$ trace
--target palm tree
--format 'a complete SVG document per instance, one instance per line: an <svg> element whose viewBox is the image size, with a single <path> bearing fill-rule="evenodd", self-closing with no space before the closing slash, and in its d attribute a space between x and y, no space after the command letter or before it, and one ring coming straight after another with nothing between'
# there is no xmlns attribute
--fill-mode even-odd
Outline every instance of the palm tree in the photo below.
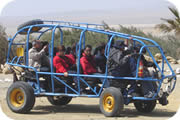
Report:
<svg viewBox="0 0 180 120"><path fill-rule="evenodd" d="M176 8L168 7L171 12L173 13L174 17L173 19L168 19L162 18L160 19L166 22L166 23L159 24L154 27L157 28L161 30L162 32L167 33L173 31L174 31L176 36L180 36L180 16L178 10Z"/></svg>

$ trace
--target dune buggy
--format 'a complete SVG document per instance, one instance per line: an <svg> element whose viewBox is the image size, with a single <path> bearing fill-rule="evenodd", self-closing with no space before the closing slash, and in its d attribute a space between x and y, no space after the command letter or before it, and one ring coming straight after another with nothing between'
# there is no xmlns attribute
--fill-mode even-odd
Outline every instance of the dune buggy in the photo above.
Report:
<svg viewBox="0 0 180 120"><path fill-rule="evenodd" d="M44 96L47 97L49 102L54 105L65 105L69 103L74 97L79 97L100 98L100 109L102 113L106 116L118 116L122 111L124 107L124 103L126 105L133 102L136 109L141 112L151 112L155 108L157 101L162 101L169 96L169 95L173 90L175 88L176 78L175 74L167 60L161 47L154 41L150 39L138 36L121 33L103 29L101 25L97 24L79 23L59 21L51 21L33 20L25 23L19 26L16 34L11 38L9 38L9 45L7 59L6 63L10 65L12 70L13 70L15 66L21 67L24 71L18 75L14 73L13 83L9 88L7 94L6 100L9 107L13 112L20 113L26 113L30 111L33 107L35 102L35 98ZM138 44L142 45L141 46L138 55L137 60L136 77L117 77L108 75L108 69L106 64L106 70L104 75L86 75L81 73L80 59L82 50L85 46L87 41L86 38L86 32L91 32L95 33L102 34L107 38L106 42L105 55L108 60L110 49L113 43L112 44L113 39L131 40L134 47ZM75 29L80 31L80 37L78 41L76 46L77 66L76 74L69 74L68 80L65 78L63 73L56 73L53 66L53 60L54 46L58 43L59 45L64 43L64 36L66 35L63 31L68 29L71 30ZM35 68L29 65L28 56L28 51L30 47L30 39L31 35L35 34L34 36L39 40L46 33L51 34L51 39L49 43L49 51L48 55L50 62L50 71L46 72L40 72ZM139 93L139 96L128 96L129 91L128 87L122 91L118 86L114 87L115 86L104 87L105 82L109 80L114 81L119 81L120 84L122 80L127 80L136 81ZM150 56L151 59L155 67L147 68L146 71L152 71L151 75L147 77L143 77L142 72L144 75L143 65L139 63L143 54L143 50L147 51L146 55ZM152 82L156 84L155 93L152 97L148 98L144 97L141 90L141 82L138 81ZM152 49L157 49L161 55L161 64L158 64L151 52ZM166 63L171 72L171 75L165 75L164 67ZM47 78L50 82L49 89L43 88ZM56 32L60 34L58 40L59 40L55 45L55 36ZM25 41L18 41L19 38L18 35L25 36ZM72 81L72 77L77 79L77 84L67 81ZM86 89L91 92L81 93L81 88ZM59 92L55 86L58 81L60 90ZM16 55L12 56L14 48L16 51ZM99 78L103 79L103 83L98 80ZM89 80L86 78L92 78ZM166 105L167 103L163 104Z"/></svg>

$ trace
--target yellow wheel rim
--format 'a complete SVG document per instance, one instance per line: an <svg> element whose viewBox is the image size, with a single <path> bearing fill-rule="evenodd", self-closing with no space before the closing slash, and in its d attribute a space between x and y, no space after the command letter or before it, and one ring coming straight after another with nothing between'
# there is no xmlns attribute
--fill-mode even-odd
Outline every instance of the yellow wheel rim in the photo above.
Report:
<svg viewBox="0 0 180 120"><path fill-rule="evenodd" d="M112 111L114 108L115 101L113 96L110 94L106 94L103 99L103 107L106 112L112 112Z"/></svg>
<svg viewBox="0 0 180 120"><path fill-rule="evenodd" d="M17 90L17 88L15 89L11 92L10 97L11 104L15 107L21 107L24 103L24 94L22 90L18 88Z"/></svg>

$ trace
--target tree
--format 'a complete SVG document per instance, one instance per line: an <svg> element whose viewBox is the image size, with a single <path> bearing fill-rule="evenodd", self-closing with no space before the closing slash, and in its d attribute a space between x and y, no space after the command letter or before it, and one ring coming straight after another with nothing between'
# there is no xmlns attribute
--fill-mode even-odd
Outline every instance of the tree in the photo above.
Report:
<svg viewBox="0 0 180 120"><path fill-rule="evenodd" d="M164 23L156 25L156 29L157 28L164 32L165 33L171 32L171 31L175 32L175 35L179 37L180 37L180 18L178 10L175 8L169 7L169 9L174 16L174 18L172 19L168 19L162 18L160 19L164 21L167 23Z"/></svg>
<svg viewBox="0 0 180 120"><path fill-rule="evenodd" d="M8 45L7 36L5 32L5 28L1 25L0 26L0 64L4 64L6 60L6 57Z"/></svg>

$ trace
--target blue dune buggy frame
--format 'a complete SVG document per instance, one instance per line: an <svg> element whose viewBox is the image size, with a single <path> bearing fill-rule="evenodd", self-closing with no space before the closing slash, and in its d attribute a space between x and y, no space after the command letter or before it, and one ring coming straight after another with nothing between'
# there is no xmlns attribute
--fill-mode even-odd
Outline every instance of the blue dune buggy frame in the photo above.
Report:
<svg viewBox="0 0 180 120"><path fill-rule="evenodd" d="M150 39L138 36L131 35L112 31L105 30L101 28L104 25L94 24L82 23L78 23L58 21L44 21L43 20L44 24L39 24L26 26L19 30L14 36L14 37L9 39L9 46L7 58L7 62L6 63L12 66L16 66L21 67L27 69L32 69L35 73L37 83L28 83L32 85L34 84L35 85L34 94L37 96L62 96L60 95L66 96L79 97L77 96L95 97L99 97L101 94L103 90L105 82L109 79L115 79L122 80L126 79L131 80L155 81L159 83L159 86L157 87L157 91L153 97L152 98L138 97L133 97L126 100L125 104L129 104L131 100L153 100L157 99L158 94L160 91L164 79L168 79L170 81L175 81L170 85L171 89L170 88L170 93L174 90L176 81L176 76L167 59L166 58L162 49L156 42ZM130 40L131 36L134 43L134 44L138 43L142 45L142 46L139 52L140 56L138 57L136 75L135 77L119 77L109 76L108 73L107 64L106 66L106 70L104 75L85 75L80 73L80 59L81 49L85 47L85 34L87 31L94 32L107 35L107 36L111 36L106 45L105 51L105 55L108 60L108 58L110 49L113 38L116 37L122 38ZM75 74L69 74L69 76L71 76L76 77L78 82L77 86L77 90L73 88L70 86L57 76L62 76L65 74L61 73L56 73L54 72L53 63L53 55L54 41L55 33L57 29L60 31L60 44L63 44L63 32L62 28L69 28L81 30L80 38L76 48L77 48L76 52L77 58L77 73ZM25 45L26 47L26 51L28 51L29 45L30 34L33 33L38 33L37 39L40 39L42 35L48 31L52 31L52 34L51 41L49 44L49 55L51 67L51 71L49 72L39 72L36 68L29 66L28 61L28 56L29 58L28 52L26 52L25 57L26 64L24 65L21 64L21 60L24 58L21 55L20 57L16 56L11 60L10 59L10 55L12 46L15 45ZM154 63L161 75L161 78L159 79L151 77L145 78L138 77L138 71L140 59L143 49L146 49L152 59ZM45 92L42 88L41 90L39 76L42 75L47 75L51 76L52 90L51 92ZM87 77L90 78L103 78L104 80L101 87L99 91L97 91L96 87L91 86L87 83L85 79L83 79ZM158 48L162 56L162 66L160 67L158 63L156 61L149 49L149 48L153 48L152 47ZM25 32L23 31L27 30L27 38L25 43L17 43L13 41L20 32ZM55 93L54 84L54 78L63 84L64 84L65 92L63 93ZM80 91L80 85L82 81L85 84L90 88L93 93L91 94L81 94ZM165 62L167 64L172 74L170 75L165 75L164 70L164 66ZM36 27L40 27L44 29L36 32L31 30ZM72 93L68 93L67 90L69 89L74 92Z"/></svg>

